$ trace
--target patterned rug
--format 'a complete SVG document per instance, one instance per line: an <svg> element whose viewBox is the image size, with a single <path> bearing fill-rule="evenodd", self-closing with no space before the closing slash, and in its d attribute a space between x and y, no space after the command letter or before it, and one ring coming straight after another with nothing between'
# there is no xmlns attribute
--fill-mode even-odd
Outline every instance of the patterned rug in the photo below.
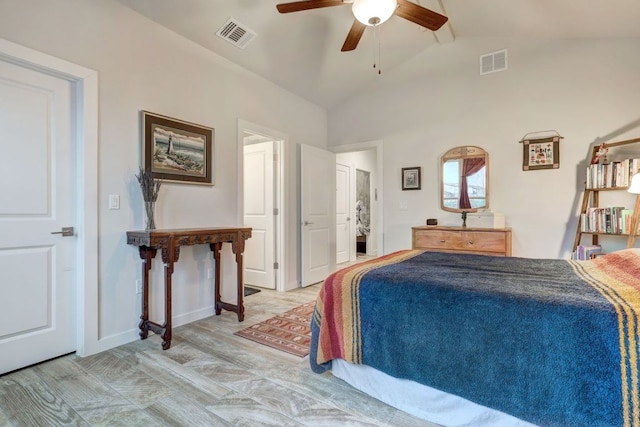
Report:
<svg viewBox="0 0 640 427"><path fill-rule="evenodd" d="M313 301L294 308L281 314L236 332L234 334L242 337L300 357L304 357L308 355L311 335L310 328L310 321L315 305L315 301Z"/></svg>

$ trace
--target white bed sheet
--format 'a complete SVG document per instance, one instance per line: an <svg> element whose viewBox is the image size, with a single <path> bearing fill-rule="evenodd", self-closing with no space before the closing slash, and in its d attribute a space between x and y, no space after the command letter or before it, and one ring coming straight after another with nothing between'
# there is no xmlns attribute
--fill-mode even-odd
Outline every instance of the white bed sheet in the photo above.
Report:
<svg viewBox="0 0 640 427"><path fill-rule="evenodd" d="M379 400L419 418L447 427L535 427L535 425L502 412L485 407L462 398L412 381L395 378L366 365L355 365L347 362L342 359L334 359L332 363L332 374L354 387Z"/></svg>

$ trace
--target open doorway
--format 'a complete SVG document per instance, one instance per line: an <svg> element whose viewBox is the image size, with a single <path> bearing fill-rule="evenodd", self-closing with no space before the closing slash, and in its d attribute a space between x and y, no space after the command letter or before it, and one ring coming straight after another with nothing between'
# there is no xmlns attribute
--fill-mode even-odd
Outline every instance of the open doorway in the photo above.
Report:
<svg viewBox="0 0 640 427"><path fill-rule="evenodd" d="M285 134L239 119L237 128L238 194L237 200L238 224L243 224L252 228L252 238L247 240L244 256L244 278L246 284L260 287L269 287L268 282L256 285L248 280L258 283L258 277L267 278L272 275L269 270L272 266L276 291L287 291L303 286L324 268L328 269L316 282L323 279L335 269L335 224L333 219L335 196L334 180L316 180L320 168L320 176L326 176L336 164L334 152L291 143ZM319 217L321 207L326 202L326 221ZM269 164L270 148L273 148L272 168ZM269 228L273 224L273 241ZM319 161L319 153L326 161ZM321 235L326 236L324 240L316 238ZM305 158L311 161L305 165ZM271 212L273 220L268 218Z"/></svg>
<svg viewBox="0 0 640 427"><path fill-rule="evenodd" d="M279 267L282 257L282 199L281 152L284 138L276 132L244 121L239 121L238 126L239 186L238 209L240 220L244 226L252 227L252 237L246 242L243 277L246 285L257 288L275 289L282 290L283 279Z"/></svg>
<svg viewBox="0 0 640 427"><path fill-rule="evenodd" d="M337 234L336 257L338 263L353 262L360 256L372 257L384 254L382 224L383 207L382 200L382 140L331 147L336 154L336 176L337 180L336 213ZM344 205L348 205L345 212ZM346 196L341 193L347 192Z"/></svg>

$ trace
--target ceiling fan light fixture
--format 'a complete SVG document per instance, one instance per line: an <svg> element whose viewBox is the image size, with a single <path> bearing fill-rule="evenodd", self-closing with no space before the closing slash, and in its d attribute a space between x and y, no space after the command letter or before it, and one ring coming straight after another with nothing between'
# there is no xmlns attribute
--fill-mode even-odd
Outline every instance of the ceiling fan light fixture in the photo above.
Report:
<svg viewBox="0 0 640 427"><path fill-rule="evenodd" d="M352 5L352 10L355 17L358 21L365 25L372 26L378 25L389 19L394 13L397 7L397 0L355 0Z"/></svg>

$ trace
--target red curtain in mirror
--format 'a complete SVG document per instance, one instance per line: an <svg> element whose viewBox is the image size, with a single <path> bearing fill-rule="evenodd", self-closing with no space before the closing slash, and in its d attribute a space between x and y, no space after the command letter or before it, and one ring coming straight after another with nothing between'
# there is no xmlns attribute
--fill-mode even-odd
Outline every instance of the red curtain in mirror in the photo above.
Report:
<svg viewBox="0 0 640 427"><path fill-rule="evenodd" d="M471 204L468 192L467 177L472 175L476 173L481 170L485 166L485 162L484 158L465 158L462 163L461 178L461 184L459 202L459 209L471 209Z"/></svg>

